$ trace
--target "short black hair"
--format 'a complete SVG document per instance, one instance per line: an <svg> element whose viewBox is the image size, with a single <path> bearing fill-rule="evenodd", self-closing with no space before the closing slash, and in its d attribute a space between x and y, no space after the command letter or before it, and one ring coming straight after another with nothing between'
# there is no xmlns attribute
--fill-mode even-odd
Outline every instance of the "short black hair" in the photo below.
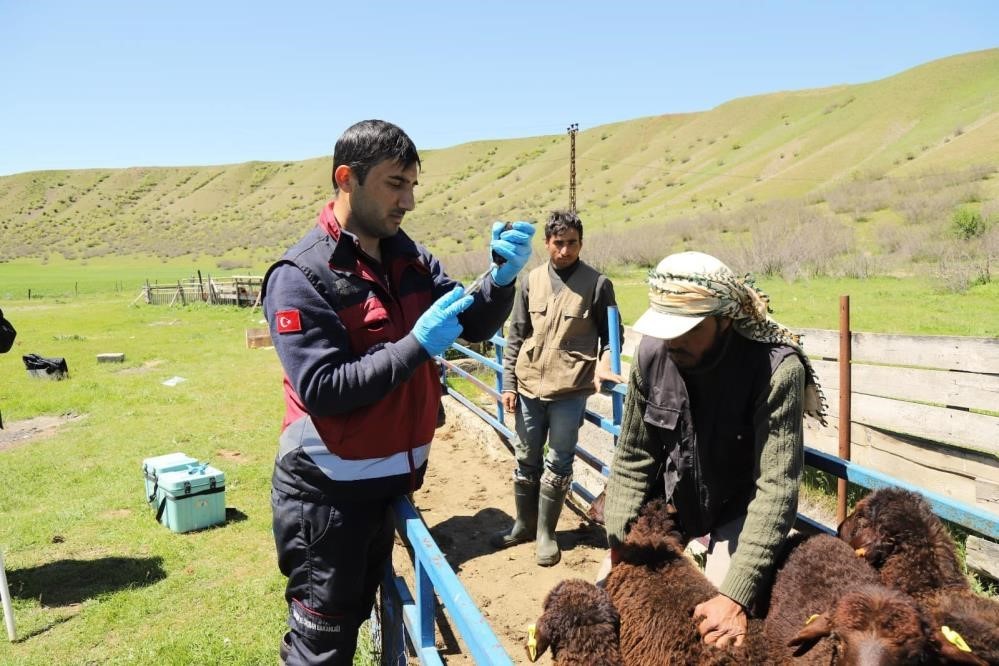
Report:
<svg viewBox="0 0 999 666"><path fill-rule="evenodd" d="M570 229L575 229L578 233L580 242L583 238L583 224L581 220L575 212L565 209L560 209L552 211L545 226L545 239L546 241L554 235L561 234Z"/></svg>
<svg viewBox="0 0 999 666"><path fill-rule="evenodd" d="M415 144L403 130L394 124L381 120L372 119L359 122L346 129L335 144L333 163L333 186L335 193L339 189L335 179L335 171L342 164L350 167L362 185L370 169L386 159L390 159L399 163L405 168L413 164L422 165Z"/></svg>

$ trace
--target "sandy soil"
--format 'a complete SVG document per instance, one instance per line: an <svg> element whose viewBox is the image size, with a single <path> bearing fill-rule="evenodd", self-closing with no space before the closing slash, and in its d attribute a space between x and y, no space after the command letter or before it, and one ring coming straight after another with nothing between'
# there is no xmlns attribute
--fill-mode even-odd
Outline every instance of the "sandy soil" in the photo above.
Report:
<svg viewBox="0 0 999 666"><path fill-rule="evenodd" d="M529 663L525 655L526 627L539 617L544 596L559 581L569 578L593 579L605 553L605 537L603 528L588 521L583 513L587 507L582 503L567 506L560 518L557 534L562 551L562 562L551 568L538 567L534 561L534 544L523 544L504 551L494 551L488 544L489 535L511 525L513 513L512 484L513 457L493 430L476 416L452 402L447 405L448 421L437 431L424 488L416 493L414 500L439 547L515 663ZM451 638L448 626L439 627L439 645L448 664L473 663L469 655L459 653L461 643ZM405 551L398 547L395 559L397 571L405 570ZM547 654L536 663L551 664ZM406 576L411 588L413 578Z"/></svg>
<svg viewBox="0 0 999 666"><path fill-rule="evenodd" d="M511 525L513 513L512 484L513 457L502 438L484 421L451 399L445 398L447 422L436 434L424 487L414 495L414 501L445 557L515 663L529 663L525 651L527 625L537 621L545 594L562 579L579 578L592 581L606 552L604 529L585 518L586 503L576 497L563 512L556 532L563 554L561 563L547 569L534 564L534 544L523 544L504 551L495 551L487 544L490 535ZM447 664L469 664L474 663L444 615L438 614L437 646ZM612 458L612 437L589 423L580 430L580 444L608 464ZM573 475L595 496L605 483L601 475L577 461ZM395 568L413 590L412 566L400 541L394 557ZM826 505L813 504L803 497L800 510L828 524L835 519ZM609 414L609 401L595 395L587 406L592 410ZM551 664L550 655L546 653L536 663Z"/></svg>

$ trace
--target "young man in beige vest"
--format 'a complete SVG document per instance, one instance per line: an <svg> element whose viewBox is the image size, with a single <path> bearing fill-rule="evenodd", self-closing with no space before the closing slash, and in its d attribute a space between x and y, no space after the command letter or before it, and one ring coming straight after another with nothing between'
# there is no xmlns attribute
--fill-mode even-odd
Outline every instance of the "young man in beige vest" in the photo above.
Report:
<svg viewBox="0 0 999 666"><path fill-rule="evenodd" d="M520 441L515 441L516 468L512 479L517 517L511 529L492 536L492 546L503 548L537 539L536 560L540 566L552 566L560 560L560 553L554 531L571 481L575 448L588 396L599 389L602 381L624 382L622 377L610 371L608 307L616 304L612 281L579 259L583 238L583 223L573 211L555 210L545 225L545 246L551 260L533 270L518 289L506 339L502 401L506 412L516 414L516 430ZM542 460L543 446L548 441L548 455Z"/></svg>

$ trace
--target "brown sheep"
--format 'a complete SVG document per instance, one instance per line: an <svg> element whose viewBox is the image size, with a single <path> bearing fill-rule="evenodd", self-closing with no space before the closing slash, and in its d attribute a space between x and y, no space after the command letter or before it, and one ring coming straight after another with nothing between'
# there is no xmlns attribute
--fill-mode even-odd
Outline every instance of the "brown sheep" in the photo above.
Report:
<svg viewBox="0 0 999 666"><path fill-rule="evenodd" d="M922 497L913 492L892 487L873 492L858 502L854 510L839 527L839 536L880 573L881 580L887 586L904 592L918 599L941 590L970 591L970 585L962 570L953 541L941 520L935 515Z"/></svg>
<svg viewBox="0 0 999 666"><path fill-rule="evenodd" d="M619 616L606 592L592 584L579 579L561 581L549 592L543 603L543 613L536 623L536 650L533 654L528 647L528 656L532 662L547 649L551 649L554 665L559 666L619 666L623 663L618 646Z"/></svg>
<svg viewBox="0 0 999 666"><path fill-rule="evenodd" d="M889 589L880 584L878 574L845 543L829 535L817 535L803 541L794 548L776 574L765 631L769 649L779 663L811 664L924 664L936 650L932 630L925 614L911 597Z"/></svg>
<svg viewBox="0 0 999 666"><path fill-rule="evenodd" d="M620 615L620 648L625 664L727 664L766 663L765 655L757 652L763 647L759 624L752 624L743 647L719 648L702 643L693 612L697 605L716 596L717 590L690 559L684 555L683 538L668 512L665 500L653 500L643 508L619 549L619 561L612 569L606 580L606 589Z"/></svg>
<svg viewBox="0 0 999 666"><path fill-rule="evenodd" d="M999 664L999 602L975 594L962 570L954 542L943 523L919 494L906 490L888 488L875 491L861 500L839 528L839 536L878 571L882 582L889 587L907 592L917 598L929 612L934 625L956 631L971 649L971 654L957 649L942 632L935 636L941 653L953 663L980 663Z"/></svg>
<svg viewBox="0 0 999 666"><path fill-rule="evenodd" d="M981 659L983 663L999 666L999 605L996 601L979 596L971 592L959 592L943 591L926 599L926 607L937 625L954 630L960 635L975 656Z"/></svg>

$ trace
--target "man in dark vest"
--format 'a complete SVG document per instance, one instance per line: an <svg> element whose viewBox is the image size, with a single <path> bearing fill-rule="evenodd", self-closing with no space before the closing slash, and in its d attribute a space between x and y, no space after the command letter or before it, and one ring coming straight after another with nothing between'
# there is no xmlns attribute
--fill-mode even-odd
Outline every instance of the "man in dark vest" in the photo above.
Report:
<svg viewBox="0 0 999 666"><path fill-rule="evenodd" d="M491 544L498 549L536 540L536 563L542 566L552 566L560 560L560 551L554 533L571 481L575 448L588 396L600 390L601 381L623 382L623 378L610 371L608 307L616 304L612 281L579 259L583 237L583 225L575 211L555 210L545 225L545 246L551 260L531 271L518 292L506 338L502 400L506 412L515 413L518 439L515 443L516 466L513 480L516 520L510 529L492 536ZM547 456L542 460L545 442L549 443Z"/></svg>
<svg viewBox="0 0 999 666"><path fill-rule="evenodd" d="M747 277L738 277L718 259L697 251L666 256L650 274L649 308L636 322L633 329L643 335L632 366L620 435L606 491L605 517L612 564L629 524L645 501L659 494L670 499L680 528L688 538L710 535L705 575L720 589L718 595L694 608L704 642L721 646L741 644L755 603L770 584L776 555L794 522L803 463L803 413L823 420L822 397L813 370L800 345L799 337L769 317L768 299Z"/></svg>
<svg viewBox="0 0 999 666"><path fill-rule="evenodd" d="M349 127L335 144L332 175L335 197L321 210L315 227L268 270L264 280L263 304L274 345L284 370L285 412L272 481L273 528L280 570L287 577L288 631L280 652L288 666L352 664L359 625L368 617L392 552L394 530L391 501L421 487L438 418L441 387L434 359L461 335L472 342L490 338L510 313L517 275L531 254L532 225L522 222L493 224L491 250L500 257L476 294L467 296L430 253L400 229L405 215L415 207L414 191L421 163L414 143L398 126L370 119Z"/></svg>

